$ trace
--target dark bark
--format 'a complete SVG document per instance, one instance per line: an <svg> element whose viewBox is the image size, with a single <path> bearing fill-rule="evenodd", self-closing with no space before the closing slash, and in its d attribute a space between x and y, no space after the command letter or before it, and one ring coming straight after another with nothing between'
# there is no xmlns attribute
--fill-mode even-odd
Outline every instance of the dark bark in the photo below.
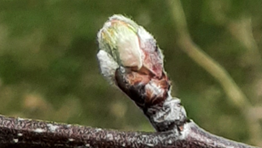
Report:
<svg viewBox="0 0 262 148"><path fill-rule="evenodd" d="M5 117L6 116L0 116L0 148L57 148L62 147L67 148L76 147L80 148L89 147L96 147L103 148L107 147L118 148L122 147L143 148L151 147L166 148L220 148L224 147L239 148L251 148L251 146L227 140L223 138L215 136L201 129L192 121L185 124L182 131L179 135L173 133L173 131L148 133L140 132L123 132L112 130L107 130L76 125L62 124L58 124L53 122L49 122L26 119Z"/></svg>

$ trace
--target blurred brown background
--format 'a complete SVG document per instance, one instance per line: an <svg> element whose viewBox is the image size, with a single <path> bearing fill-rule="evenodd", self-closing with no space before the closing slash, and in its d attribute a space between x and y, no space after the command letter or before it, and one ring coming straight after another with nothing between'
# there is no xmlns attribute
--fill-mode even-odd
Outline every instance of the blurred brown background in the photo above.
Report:
<svg viewBox="0 0 262 148"><path fill-rule="evenodd" d="M262 1L258 0L249 1L241 0L220 0L216 1L202 0L182 0L182 7L177 4L174 8L168 1L134 0L127 1L119 0L80 0L76 1L58 0L35 1L31 0L22 1L18 0L6 1L2 0L0 4L0 114L60 122L79 124L97 127L125 130L153 131L153 129L140 110L123 94L118 90L110 86L100 74L96 55L98 48L96 40L96 34L108 17L114 14L121 14L130 17L154 35L165 56L165 68L174 84L173 94L181 99L187 111L189 117L206 130L224 137L252 144L261 145L262 137L261 127L262 121L262 78L261 74L262 18ZM176 33L179 25L174 20L174 11L183 8L187 22L187 28L193 41L208 55L222 66L236 83L245 96L250 105L244 108L240 107L234 103L221 86L220 82L188 56L177 42L178 37Z"/></svg>

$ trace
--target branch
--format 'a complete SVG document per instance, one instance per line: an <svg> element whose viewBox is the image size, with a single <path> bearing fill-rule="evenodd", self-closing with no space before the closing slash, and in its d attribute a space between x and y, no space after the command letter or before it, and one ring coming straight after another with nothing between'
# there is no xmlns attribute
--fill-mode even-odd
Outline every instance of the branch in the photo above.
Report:
<svg viewBox="0 0 262 148"><path fill-rule="evenodd" d="M179 99L171 96L171 84L163 67L163 56L152 35L147 32L144 28L138 25L133 21L121 15L113 15L105 24L98 34L98 38L100 50L97 55L100 65L102 73L111 83L115 85L130 97L143 112L157 131L152 133L134 132L125 132L65 124L60 124L52 122L38 121L29 119L15 118L0 116L0 147L3 148L35 148L48 147L52 148L61 147L69 148L74 147L82 148L87 147L111 147L118 148L122 147L143 148L153 147L162 148L221 148L225 147L236 148L252 148L252 146L236 142L220 137L211 134L198 127L193 121L188 119L184 108L181 104Z"/></svg>
<svg viewBox="0 0 262 148"><path fill-rule="evenodd" d="M214 77L221 85L225 92L228 97L235 105L243 110L251 105L244 93L241 90L227 72L220 64L215 61L198 47L192 40L187 29L186 17L185 16L180 0L169 0L168 3L172 11L172 15L176 26L178 41L178 43L181 49L198 64L202 67Z"/></svg>
<svg viewBox="0 0 262 148"><path fill-rule="evenodd" d="M38 121L29 119L15 118L0 116L0 147L3 148L60 148L58 147L68 148L79 147L77 148L96 147L103 148L110 147L119 148L123 147L142 148L154 147L163 148L213 148L224 147L249 148L249 146L219 138L204 131L197 126L192 122L185 126L184 134L178 137L174 135L172 131L166 132L153 133L131 132L123 132L111 130L106 130L98 128L94 128L67 124L60 124L52 122Z"/></svg>

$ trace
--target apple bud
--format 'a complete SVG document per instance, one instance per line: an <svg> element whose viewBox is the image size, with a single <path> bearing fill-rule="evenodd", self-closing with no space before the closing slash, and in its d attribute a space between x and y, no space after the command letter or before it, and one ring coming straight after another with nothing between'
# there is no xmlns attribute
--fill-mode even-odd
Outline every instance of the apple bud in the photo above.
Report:
<svg viewBox="0 0 262 148"><path fill-rule="evenodd" d="M131 68L136 71L142 73L147 74L151 73L154 77L155 76L161 79L163 71L163 56L160 50L156 45L156 42L152 35L149 33L142 27L138 25L133 21L121 15L113 15L104 25L102 29L98 32L98 41L100 50L103 50L108 53L117 64L126 68Z"/></svg>

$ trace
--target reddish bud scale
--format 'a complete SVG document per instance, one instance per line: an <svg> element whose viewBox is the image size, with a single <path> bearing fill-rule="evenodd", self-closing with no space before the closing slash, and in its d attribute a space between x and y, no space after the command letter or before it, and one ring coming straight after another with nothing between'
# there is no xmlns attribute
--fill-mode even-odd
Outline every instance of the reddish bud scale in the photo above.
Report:
<svg viewBox="0 0 262 148"><path fill-rule="evenodd" d="M123 90L129 97L133 99L137 99L138 100L133 100L141 106L141 99L144 108L146 106L149 107L153 105L161 103L159 102L164 102L167 97L169 89L170 89L170 82L168 78L165 73L163 73L161 78L156 77L155 75L151 75L143 73L139 71L129 71L130 69L125 71L125 73L116 73L116 79L117 84L121 90ZM134 94L139 94L135 97L134 98ZM130 89L133 89L134 87L134 91L130 91ZM136 91L138 92L133 92Z"/></svg>

